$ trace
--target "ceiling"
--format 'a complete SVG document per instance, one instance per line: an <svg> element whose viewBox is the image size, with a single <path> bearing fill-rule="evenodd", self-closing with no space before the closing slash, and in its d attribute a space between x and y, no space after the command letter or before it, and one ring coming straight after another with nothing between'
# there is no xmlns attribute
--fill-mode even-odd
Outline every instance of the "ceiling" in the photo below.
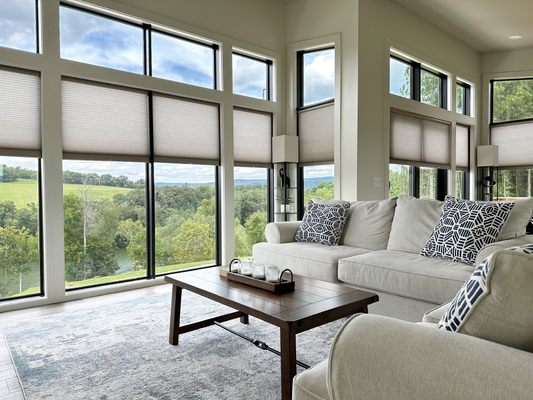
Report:
<svg viewBox="0 0 533 400"><path fill-rule="evenodd" d="M430 21L435 25L474 48L483 53L533 47L533 0L393 0ZM512 35L522 35L523 39L515 40L507 39Z"/></svg>

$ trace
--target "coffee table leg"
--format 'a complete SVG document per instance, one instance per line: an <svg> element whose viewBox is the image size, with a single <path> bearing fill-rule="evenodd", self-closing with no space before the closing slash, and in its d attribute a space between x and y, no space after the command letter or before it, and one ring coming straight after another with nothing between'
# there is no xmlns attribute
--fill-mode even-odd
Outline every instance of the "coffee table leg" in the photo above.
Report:
<svg viewBox="0 0 533 400"><path fill-rule="evenodd" d="M170 322L169 343L173 345L178 345L179 335L179 330L180 316L181 306L182 288L181 288L173 284L172 295L172 300L171 309Z"/></svg>
<svg viewBox="0 0 533 400"><path fill-rule="evenodd" d="M246 314L240 317L240 322L243 324L249 324L249 315Z"/></svg>
<svg viewBox="0 0 533 400"><path fill-rule="evenodd" d="M281 359L281 395L282 400L290 400L292 397L292 381L297 372L296 367L296 333L293 325L289 325L288 327L280 328Z"/></svg>

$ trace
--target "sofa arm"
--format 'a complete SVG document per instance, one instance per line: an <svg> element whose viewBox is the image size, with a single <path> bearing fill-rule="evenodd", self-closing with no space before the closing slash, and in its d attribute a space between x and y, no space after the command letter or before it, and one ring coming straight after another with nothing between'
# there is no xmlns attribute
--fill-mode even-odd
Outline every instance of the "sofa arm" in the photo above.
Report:
<svg viewBox="0 0 533 400"><path fill-rule="evenodd" d="M329 395L332 400L371 400L389 399L402 400L425 399L439 400L460 399L482 400L493 399L530 399L533 392L533 354L470 336L439 330L435 328L375 315L364 314L349 320L337 334L330 351L327 381Z"/></svg>
<svg viewBox="0 0 533 400"><path fill-rule="evenodd" d="M301 224L301 221L288 221L286 222L272 222L267 224L265 228L265 236L268 243L276 243L274 244L293 242L296 233L298 228Z"/></svg>
<svg viewBox="0 0 533 400"><path fill-rule="evenodd" d="M475 265L478 265L487 257L498 250L500 250L515 246L519 246L533 243L533 235L525 235L520 237L491 243L482 248L477 255Z"/></svg>

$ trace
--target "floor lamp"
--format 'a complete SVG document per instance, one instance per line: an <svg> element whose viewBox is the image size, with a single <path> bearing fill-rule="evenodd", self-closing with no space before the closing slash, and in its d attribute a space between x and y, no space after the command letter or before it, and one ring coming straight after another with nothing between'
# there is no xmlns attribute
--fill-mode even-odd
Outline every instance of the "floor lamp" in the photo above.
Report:
<svg viewBox="0 0 533 400"><path fill-rule="evenodd" d="M482 169L480 176L484 176L481 179L481 186L483 190L483 196L485 201L489 201L493 200L492 189L496 182L495 181L493 175L494 167L498 165L498 145L483 145L481 146L477 146L477 167ZM485 172L484 168L486 168L486 175Z"/></svg>

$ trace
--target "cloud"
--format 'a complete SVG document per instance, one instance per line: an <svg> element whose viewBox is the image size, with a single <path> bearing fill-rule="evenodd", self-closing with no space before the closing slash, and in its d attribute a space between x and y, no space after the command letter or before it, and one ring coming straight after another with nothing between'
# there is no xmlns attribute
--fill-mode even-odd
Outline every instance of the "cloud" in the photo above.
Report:
<svg viewBox="0 0 533 400"><path fill-rule="evenodd" d="M322 177L333 177L334 175L334 165L330 164L332 165L321 165L304 167L304 179Z"/></svg>
<svg viewBox="0 0 533 400"><path fill-rule="evenodd" d="M304 106L334 98L335 66L335 54L333 49L329 49L304 54Z"/></svg>
<svg viewBox="0 0 533 400"><path fill-rule="evenodd" d="M242 167L234 167L234 179L249 179L260 180L258 179L267 180L267 172L265 168Z"/></svg>
<svg viewBox="0 0 533 400"><path fill-rule="evenodd" d="M36 51L35 0L0 0L0 45L3 46L28 51Z"/></svg>
<svg viewBox="0 0 533 400"><path fill-rule="evenodd" d="M267 80L267 70L266 65L263 61L258 61L235 54L232 56L233 64L233 93L262 99L266 98Z"/></svg>

